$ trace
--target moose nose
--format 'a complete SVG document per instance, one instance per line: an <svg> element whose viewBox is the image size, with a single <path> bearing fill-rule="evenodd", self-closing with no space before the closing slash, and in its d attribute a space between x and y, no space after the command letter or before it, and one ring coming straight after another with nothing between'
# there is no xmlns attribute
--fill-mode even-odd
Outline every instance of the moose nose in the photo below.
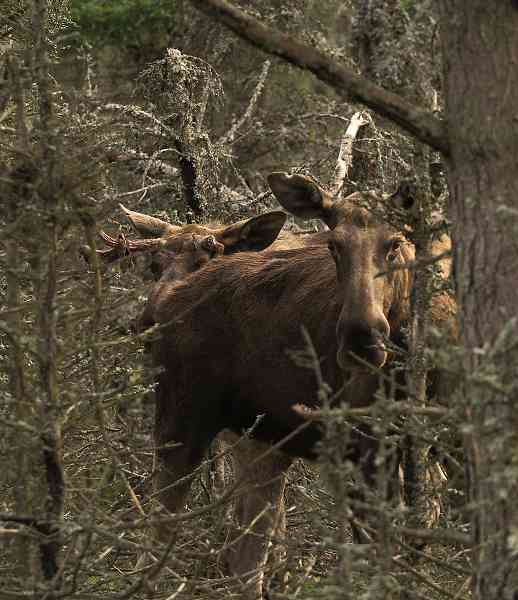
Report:
<svg viewBox="0 0 518 600"><path fill-rule="evenodd" d="M338 352L337 357L339 365L343 368L350 366L355 363L358 364L355 356L377 367L381 367L385 363L387 354L386 351L384 341L390 335L390 327L384 315L379 315L367 320L352 320L339 323L337 330L338 338Z"/></svg>

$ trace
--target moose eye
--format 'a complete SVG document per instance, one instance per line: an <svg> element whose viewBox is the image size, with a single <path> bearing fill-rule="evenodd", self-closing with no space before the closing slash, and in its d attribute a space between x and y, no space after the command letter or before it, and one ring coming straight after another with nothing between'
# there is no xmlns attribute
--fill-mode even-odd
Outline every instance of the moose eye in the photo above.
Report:
<svg viewBox="0 0 518 600"><path fill-rule="evenodd" d="M401 248L401 240L397 239L393 239L391 243L391 252L394 253L398 253Z"/></svg>
<svg viewBox="0 0 518 600"><path fill-rule="evenodd" d="M395 239L391 241L389 251L387 255L387 261L391 262L395 261L401 248L401 240L397 239Z"/></svg>

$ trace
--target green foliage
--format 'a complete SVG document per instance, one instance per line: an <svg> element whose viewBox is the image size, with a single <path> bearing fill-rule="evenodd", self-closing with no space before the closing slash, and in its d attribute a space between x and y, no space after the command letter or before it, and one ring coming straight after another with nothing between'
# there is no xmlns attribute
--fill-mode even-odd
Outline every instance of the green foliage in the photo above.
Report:
<svg viewBox="0 0 518 600"><path fill-rule="evenodd" d="M83 39L96 46L112 45L130 47L137 47L149 44L151 39L161 38L169 33L174 27L177 10L175 1L165 3L158 0L71 0L71 15Z"/></svg>
<svg viewBox="0 0 518 600"><path fill-rule="evenodd" d="M415 10L416 8L417 0L400 0L400 2L401 8L407 12L411 12Z"/></svg>

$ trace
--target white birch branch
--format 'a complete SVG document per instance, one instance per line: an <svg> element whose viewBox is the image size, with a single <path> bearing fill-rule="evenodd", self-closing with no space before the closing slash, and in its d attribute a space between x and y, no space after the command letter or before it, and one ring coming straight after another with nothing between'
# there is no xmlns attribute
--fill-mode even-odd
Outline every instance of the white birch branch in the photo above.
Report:
<svg viewBox="0 0 518 600"><path fill-rule="evenodd" d="M342 138L339 152L331 185L330 190L334 198L338 199L341 195L345 180L348 174L352 164L352 147L360 128L370 122L366 113L360 112L356 112L352 117L348 126Z"/></svg>

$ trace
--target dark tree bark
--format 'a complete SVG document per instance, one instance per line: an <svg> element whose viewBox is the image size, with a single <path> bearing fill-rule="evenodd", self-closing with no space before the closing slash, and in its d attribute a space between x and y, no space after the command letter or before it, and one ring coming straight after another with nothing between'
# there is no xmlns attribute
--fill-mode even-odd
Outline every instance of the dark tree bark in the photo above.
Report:
<svg viewBox="0 0 518 600"><path fill-rule="evenodd" d="M516 558L518 522L518 400L515 386L518 358L514 348L518 307L516 285L518 254L516 238L518 199L518 13L511 2L476 0L444 0L440 3L447 109L446 114L451 152L447 165L455 250L456 281L462 336L465 349L467 421L470 428L467 438L472 498L475 508L472 519L476 561L475 597L482 600L518 598L518 562ZM493 378L494 385L476 385L477 378Z"/></svg>
<svg viewBox="0 0 518 600"><path fill-rule="evenodd" d="M175 146L178 151L180 156L179 161L180 172L182 181L182 188L185 203L188 209L192 210L194 216L198 219L202 216L203 212L201 200L197 187L197 178L198 176L195 157L188 144L178 138L175 142Z"/></svg>
<svg viewBox="0 0 518 600"><path fill-rule="evenodd" d="M61 528L63 517L65 486L62 457L62 440L60 420L60 397L58 381L57 312L56 302L57 298L58 216L63 213L58 149L60 145L55 133L54 112L48 54L48 7L44 0L35 0L33 7L34 55L34 77L38 92L38 121L36 130L40 138L38 150L42 160L39 174L42 180L38 189L42 209L48 211L53 217L47 227L42 227L41 241L42 245L32 259L35 275L35 295L38 306L37 323L39 330L39 367L42 393L40 405L42 430L41 435L41 447L46 486L44 508L47 523L43 531L45 535L40 544L40 553L42 572L45 579L52 580L55 587L59 587L59 578L61 559Z"/></svg>

